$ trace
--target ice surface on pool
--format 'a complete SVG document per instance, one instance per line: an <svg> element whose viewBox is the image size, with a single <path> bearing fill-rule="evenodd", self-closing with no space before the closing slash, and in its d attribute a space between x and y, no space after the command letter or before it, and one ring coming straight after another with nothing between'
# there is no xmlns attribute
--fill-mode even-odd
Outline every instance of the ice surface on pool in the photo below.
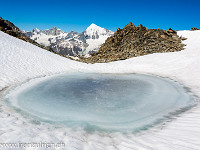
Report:
<svg viewBox="0 0 200 150"><path fill-rule="evenodd" d="M145 129L163 120L173 112L192 105L193 100L190 95L188 95L184 88L177 83L170 80L153 76L136 74L87 74L78 73L74 74L67 74L55 77L42 81L19 92L15 96L10 99L11 103L15 101L14 106L19 108L25 112L37 116L39 120L49 121L53 123L62 124L74 128L79 127L87 130L110 131L130 131L134 132Z"/></svg>

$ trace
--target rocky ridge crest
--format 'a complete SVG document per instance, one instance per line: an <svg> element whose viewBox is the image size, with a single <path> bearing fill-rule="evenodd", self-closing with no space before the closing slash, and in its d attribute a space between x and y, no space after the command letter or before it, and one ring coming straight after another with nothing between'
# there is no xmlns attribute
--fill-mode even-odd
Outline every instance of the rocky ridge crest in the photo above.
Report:
<svg viewBox="0 0 200 150"><path fill-rule="evenodd" d="M193 28L192 26L191 31L200 30L198 28L194 27Z"/></svg>
<svg viewBox="0 0 200 150"><path fill-rule="evenodd" d="M137 27L131 22L122 29L117 29L113 36L109 37L105 42L100 48L98 52L94 53L91 57L85 58L81 58L80 61L88 63L102 63L120 60L122 60L134 57L141 56L154 53L158 53L171 52L179 51L183 50L184 44L182 44L182 40L184 40L184 38L178 36L176 31L172 30L171 28L167 30L157 29L149 29L145 27L141 24Z"/></svg>

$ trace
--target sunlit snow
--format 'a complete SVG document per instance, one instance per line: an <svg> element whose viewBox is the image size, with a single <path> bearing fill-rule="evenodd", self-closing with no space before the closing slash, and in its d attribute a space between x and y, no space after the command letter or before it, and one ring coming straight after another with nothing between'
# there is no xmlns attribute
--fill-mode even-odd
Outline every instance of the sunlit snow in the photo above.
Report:
<svg viewBox="0 0 200 150"><path fill-rule="evenodd" d="M183 51L171 53L153 54L105 64L85 64L67 59L54 54L23 41L10 36L0 31L0 81L1 97L7 94L5 87L9 90L23 82L31 82L30 79L44 77L44 79L49 78L48 76L58 73L78 72L93 73L138 73L153 74L171 78L190 88L192 92L198 96L200 96L200 43L200 31L179 31L178 34L188 39L183 43L188 44ZM29 142L52 141L56 142L63 141L66 146L64 149L76 149L80 150L87 149L95 150L102 149L127 149L131 150L136 149L149 149L160 150L179 149L184 150L199 149L200 145L200 109L199 105L177 116L170 122L164 122L161 127L154 127L140 134L131 134L125 135L118 133L100 134L96 132L89 134L83 130L74 131L67 127L58 128L49 124L38 122L30 116L25 116L21 114L20 110L16 110L9 106L1 99L0 104L1 111L0 116L0 142Z"/></svg>

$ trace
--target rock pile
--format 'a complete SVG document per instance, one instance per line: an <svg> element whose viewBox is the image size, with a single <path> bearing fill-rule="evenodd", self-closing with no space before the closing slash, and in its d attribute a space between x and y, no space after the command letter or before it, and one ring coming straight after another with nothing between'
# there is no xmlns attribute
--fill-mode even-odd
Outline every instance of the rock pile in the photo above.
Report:
<svg viewBox="0 0 200 150"><path fill-rule="evenodd" d="M194 27L193 28L192 26L191 31L200 30L198 28Z"/></svg>
<svg viewBox="0 0 200 150"><path fill-rule="evenodd" d="M140 24L137 28L132 22L131 24L131 22L122 29L117 29L113 36L109 37L105 42L100 48L98 52L92 54L92 56L87 58L80 58L79 62L80 61L88 63L102 63L120 60L123 60L129 58L145 55L155 53L159 53L170 52L181 51L185 45L181 43L184 38L178 36L176 31L172 30L171 28L166 31L165 30L157 29L149 29Z"/></svg>

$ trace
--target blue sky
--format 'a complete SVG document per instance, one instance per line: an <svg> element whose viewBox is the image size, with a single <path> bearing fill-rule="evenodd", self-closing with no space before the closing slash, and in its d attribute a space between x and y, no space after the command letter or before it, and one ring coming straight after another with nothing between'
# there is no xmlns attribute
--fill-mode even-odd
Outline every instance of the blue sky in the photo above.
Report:
<svg viewBox="0 0 200 150"><path fill-rule="evenodd" d="M97 0L58 0L54 1L50 0L12 0L6 1L4 0L0 2L0 16L5 19L9 20L21 29L24 30L31 30L36 27L40 29L48 29L54 26L58 27L64 31L68 32L72 30L80 32L84 31L92 22L100 26L114 31L118 28L122 28L131 21L136 25L141 24L149 28L154 28L167 29L171 27L173 29L180 30L189 29L194 26L200 28L200 0Z"/></svg>

